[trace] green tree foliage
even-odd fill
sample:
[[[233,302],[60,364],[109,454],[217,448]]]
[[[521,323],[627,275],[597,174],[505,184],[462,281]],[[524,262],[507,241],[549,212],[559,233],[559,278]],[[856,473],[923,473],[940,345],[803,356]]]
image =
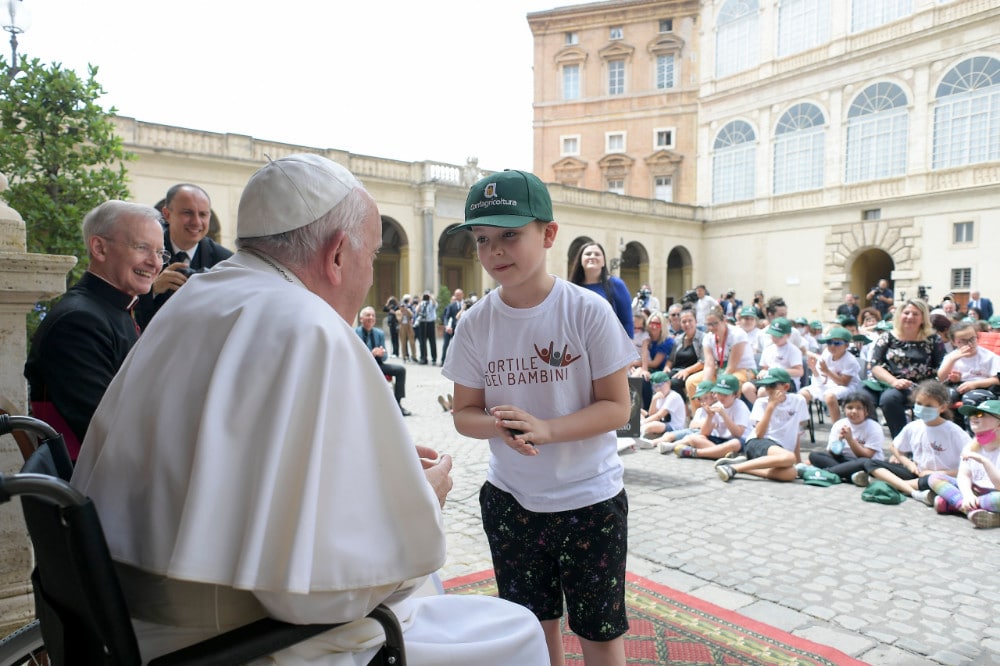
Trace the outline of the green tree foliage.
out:
[[[34,253],[72,255],[80,260],[68,276],[68,286],[78,280],[87,266],[87,252],[82,240],[81,223],[85,213],[106,200],[128,198],[124,161],[135,158],[126,152],[110,118],[116,109],[105,110],[96,102],[105,92],[96,79],[97,67],[91,65],[85,78],[57,63],[47,65],[22,57],[20,70],[14,78],[7,76],[7,64],[0,57],[0,171],[9,179],[9,189],[2,193],[9,205],[20,213],[26,223],[28,251]],[[47,304],[39,304],[43,313]]]

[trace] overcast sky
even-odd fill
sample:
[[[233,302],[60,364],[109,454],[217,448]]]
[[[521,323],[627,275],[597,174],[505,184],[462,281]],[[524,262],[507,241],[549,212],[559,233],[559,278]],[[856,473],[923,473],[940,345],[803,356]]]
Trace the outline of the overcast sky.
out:
[[[469,156],[477,156],[482,169],[532,168],[532,38],[525,14],[575,3],[564,0],[429,0],[425,2],[365,0],[244,0],[21,0],[30,15],[30,25],[19,38],[19,53],[84,72],[88,63],[99,66],[98,79],[106,91],[102,105],[139,120],[209,131],[245,134],[258,138],[409,161],[431,160],[462,165]]]

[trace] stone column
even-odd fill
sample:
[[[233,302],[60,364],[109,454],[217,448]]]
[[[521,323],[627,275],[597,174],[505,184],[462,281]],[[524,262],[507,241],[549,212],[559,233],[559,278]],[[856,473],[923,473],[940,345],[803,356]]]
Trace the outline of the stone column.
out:
[[[27,413],[27,386],[22,373],[27,351],[26,328],[26,315],[38,301],[48,299],[64,292],[66,275],[76,262],[75,257],[31,254],[26,253],[26,228],[21,216],[0,199],[0,394],[8,399],[23,413]],[[33,564],[32,555],[18,500],[0,506],[0,624],[0,636],[29,621],[33,615],[29,577]],[[23,462],[13,437],[5,436],[0,439],[0,472],[7,473],[17,471]],[[0,173],[0,192],[7,190],[7,179]]]

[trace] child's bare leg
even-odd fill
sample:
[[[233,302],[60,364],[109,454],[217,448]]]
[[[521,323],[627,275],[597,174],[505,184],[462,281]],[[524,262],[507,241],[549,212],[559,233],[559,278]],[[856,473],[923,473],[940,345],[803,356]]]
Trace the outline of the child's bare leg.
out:
[[[909,496],[912,491],[917,489],[918,485],[918,479],[904,480],[899,477],[889,470],[884,468],[877,468],[871,474],[872,477],[885,482],[897,490]]]
[[[838,399],[835,393],[828,393],[825,397],[825,403],[830,415],[831,422],[837,422],[841,417],[841,413]]]
[[[770,446],[767,455],[730,466],[736,473],[747,473],[769,479],[785,481],[791,481],[798,477],[794,465],[796,461],[795,454],[778,446]]]
[[[562,641],[562,633],[559,619],[549,620],[541,621],[541,625],[544,633],[548,649],[550,662],[551,666],[564,666],[564,649]]]
[[[644,426],[641,430],[643,438],[662,434],[666,428],[665,424],[661,421],[650,421],[644,425]]]
[[[585,666],[625,666],[626,662],[623,636],[609,641],[591,641],[578,636],[580,642],[584,660]]]
[[[738,453],[740,449],[740,444],[738,439],[732,439],[720,444],[712,443],[709,439],[707,446],[696,447],[696,458],[717,459],[724,458],[731,453],[734,454]]]
[[[745,382],[742,386],[741,390],[742,394],[747,401],[753,404],[757,398],[757,388],[754,384],[750,382]]]

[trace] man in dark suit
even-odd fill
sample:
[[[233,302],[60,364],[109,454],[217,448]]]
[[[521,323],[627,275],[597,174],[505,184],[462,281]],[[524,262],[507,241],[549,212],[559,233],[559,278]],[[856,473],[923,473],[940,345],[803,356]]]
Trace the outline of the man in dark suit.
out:
[[[464,304],[464,292],[460,289],[456,289],[453,293],[452,299],[448,306],[446,307],[442,316],[444,327],[443,343],[441,361],[442,367],[445,361],[449,345],[454,335],[454,330],[457,323],[457,316],[462,309]]]
[[[991,300],[987,298],[982,298],[980,293],[977,289],[970,292],[970,298],[967,307],[979,310],[982,320],[987,320],[992,317],[994,312]]]
[[[83,234],[89,257],[88,269],[81,278],[59,301],[45,317],[35,334],[23,372],[30,385],[30,398],[34,415],[46,421],[64,435],[74,460],[94,412],[109,384],[139,336],[139,329],[131,313],[138,295],[148,292],[164,261],[163,237],[158,213],[153,207],[120,201],[108,201],[88,213],[83,222]]]
[[[230,257],[233,253],[207,237],[211,215],[211,203],[208,194],[196,185],[183,183],[175,185],[168,190],[161,213],[166,223],[166,228],[163,232],[165,247],[170,253],[169,260],[154,282],[150,293],[142,295],[136,307],[136,321],[144,328],[175,291],[181,287],[192,274],[205,271],[221,261]]]
[[[374,308],[366,307],[361,310],[359,317],[361,324],[354,330],[371,351],[383,374],[394,379],[394,395],[403,416],[410,416],[411,412],[401,405],[401,401],[405,396],[406,369],[401,365],[385,362],[386,354],[384,333],[380,328],[375,328],[376,316]]]

